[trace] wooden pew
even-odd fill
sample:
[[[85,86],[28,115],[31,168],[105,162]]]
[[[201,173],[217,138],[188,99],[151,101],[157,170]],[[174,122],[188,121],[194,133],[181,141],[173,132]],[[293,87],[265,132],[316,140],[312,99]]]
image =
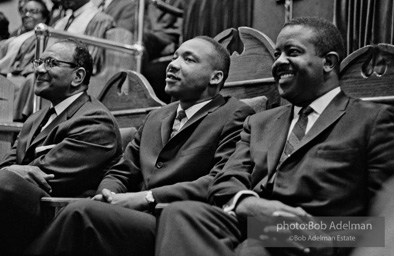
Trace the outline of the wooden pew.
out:
[[[271,73],[271,67],[274,61],[274,44],[270,38],[263,33],[255,29],[248,27],[239,27],[238,30],[231,28],[223,31],[214,38],[231,52],[231,63],[229,76],[222,91],[222,95],[230,95],[240,99],[265,95],[268,99],[267,108],[272,108],[281,104],[281,99]]]
[[[13,122],[14,95],[15,85],[6,78],[0,75],[0,159],[2,159],[5,154],[11,147],[17,134],[20,130],[22,126],[22,123]]]
[[[369,45],[359,49],[352,53],[343,60],[340,67],[341,81],[341,88],[350,96],[361,98],[365,100],[369,100],[382,103],[394,104],[394,45],[384,43],[376,45]]]
[[[117,73],[109,80],[98,97],[99,100],[110,110],[117,120],[119,125],[121,128],[134,127],[139,127],[147,114],[152,110],[167,104],[157,98],[152,87],[143,75],[135,71],[130,70],[126,70]]]

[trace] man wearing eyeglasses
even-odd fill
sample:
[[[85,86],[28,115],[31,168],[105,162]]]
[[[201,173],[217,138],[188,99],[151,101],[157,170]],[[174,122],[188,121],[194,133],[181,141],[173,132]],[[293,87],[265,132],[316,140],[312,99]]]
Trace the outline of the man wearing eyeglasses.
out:
[[[11,33],[10,38],[1,45],[0,50],[0,73],[3,75],[8,77],[13,83],[19,86],[22,76],[26,76],[34,72],[30,65],[31,61],[34,57],[36,50],[35,51],[36,40],[34,30],[35,26],[40,23],[48,23],[50,14],[45,3],[41,0],[28,0],[20,8],[21,21],[22,25],[17,29]]]
[[[93,195],[106,170],[110,166],[121,157],[122,152],[120,135],[118,127],[114,118],[106,108],[97,100],[86,93],[92,71],[92,59],[85,45],[73,40],[63,40],[52,45],[42,54],[41,58],[33,61],[36,79],[35,94],[51,102],[51,106],[43,109],[35,113],[27,119],[14,145],[0,164],[0,251],[2,255],[9,253],[19,255],[24,248],[42,229],[42,219],[40,205],[40,200],[42,196],[85,197]]]

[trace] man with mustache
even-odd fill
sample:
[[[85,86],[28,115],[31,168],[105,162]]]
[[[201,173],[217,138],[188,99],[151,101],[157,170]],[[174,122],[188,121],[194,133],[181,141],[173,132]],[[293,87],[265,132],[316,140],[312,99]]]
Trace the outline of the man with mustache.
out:
[[[166,84],[165,91],[174,98],[179,100],[150,113],[134,138],[125,149],[125,157],[108,172],[99,186],[99,194],[94,197],[95,201],[82,201],[69,204],[58,216],[43,235],[32,244],[26,254],[46,255],[153,255],[155,238],[156,219],[152,213],[156,204],[185,200],[194,200],[206,203],[208,187],[216,174],[223,166],[233,152],[243,123],[246,117],[254,112],[249,106],[232,97],[224,97],[219,94],[229,73],[230,57],[226,49],[213,39],[208,37],[197,37],[183,43],[177,50],[167,68]]]
[[[245,122],[240,141],[234,153],[221,171],[216,176],[209,190],[209,200],[214,206],[192,202],[177,202],[165,208],[161,216],[157,237],[156,254],[161,256],[194,255],[248,255],[346,255],[348,248],[336,248],[334,243],[315,242],[311,248],[301,245],[292,235],[272,230],[272,223],[281,218],[289,222],[305,220],[312,216],[367,216],[372,200],[384,181],[393,174],[394,160],[394,112],[392,107],[350,98],[340,89],[339,67],[344,54],[343,41],[337,28],[329,21],[313,17],[293,19],[285,24],[278,36],[275,49],[275,60],[272,70],[280,95],[291,103],[248,117]],[[256,240],[248,239],[240,246],[247,236],[246,223],[254,218],[266,221],[267,226],[261,224],[259,236]],[[309,231],[300,231],[306,238]],[[312,235],[320,230],[310,230]]]
[[[97,99],[93,98],[86,93],[92,71],[92,59],[86,46],[77,41],[71,40],[63,40],[54,44],[44,51],[40,59],[36,59],[33,63],[36,79],[35,94],[51,102],[50,108],[46,107],[30,116],[26,121],[13,146],[0,163],[0,250],[3,255],[11,254],[20,255],[27,244],[32,241],[42,229],[43,218],[40,206],[40,199],[47,196],[64,197],[85,197],[94,195],[100,182],[108,168],[121,158],[123,152],[119,129],[115,119],[109,111]]]

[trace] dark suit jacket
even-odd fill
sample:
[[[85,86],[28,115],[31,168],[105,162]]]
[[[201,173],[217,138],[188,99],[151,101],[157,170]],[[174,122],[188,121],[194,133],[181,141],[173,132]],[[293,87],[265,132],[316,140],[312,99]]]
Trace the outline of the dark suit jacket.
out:
[[[121,27],[126,29],[130,31],[130,32],[134,32],[135,24],[135,16],[138,11],[137,8],[136,1],[124,0],[113,0],[107,7],[103,12],[107,14],[114,18],[117,27]]]
[[[106,170],[120,158],[122,154],[121,139],[119,129],[114,118],[106,108],[97,99],[89,97],[85,92],[63,112],[58,116],[32,141],[32,137],[47,112],[48,108],[43,109],[30,116],[26,121],[14,145],[0,164],[0,168],[15,164],[36,166],[46,173],[55,175],[54,179],[49,182],[52,187],[52,196],[78,196],[93,190],[94,193]]]
[[[150,113],[134,138],[125,149],[125,157],[120,163],[112,168],[99,187],[99,192],[104,187],[116,192],[152,190],[157,202],[170,202],[183,199],[206,201],[208,185],[218,171],[222,168],[229,157],[233,153],[244,119],[254,112],[250,107],[234,98],[219,95],[197,112],[174,137],[170,139],[170,135],[178,104],[175,102]]]
[[[391,107],[366,102],[356,99],[350,99],[341,92],[327,107],[313,126],[303,139],[301,147],[278,166],[278,162],[285,143],[291,120],[292,110],[291,106],[280,107],[254,115],[247,119],[236,150],[220,174],[219,173],[210,189],[210,198],[216,205],[221,206],[226,203],[239,191],[247,189],[252,189],[264,196],[261,190],[261,184],[266,185],[266,179],[278,170],[271,198],[292,206],[300,206],[309,213],[316,216],[342,216],[365,215],[372,195],[380,188],[383,181],[393,174],[394,166],[394,113]]]

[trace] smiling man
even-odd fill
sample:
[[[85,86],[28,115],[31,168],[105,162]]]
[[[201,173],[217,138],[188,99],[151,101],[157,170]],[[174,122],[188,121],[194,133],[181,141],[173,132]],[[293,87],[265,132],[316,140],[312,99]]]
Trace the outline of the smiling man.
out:
[[[167,207],[162,213],[157,238],[156,255],[165,256],[236,255],[288,255],[341,255],[341,249],[334,249],[331,244],[325,244],[326,248],[301,248],[297,242],[291,242],[291,235],[280,237],[276,231],[265,233],[265,227],[260,225],[260,240],[248,240],[241,246],[237,247],[246,237],[246,222],[252,217],[260,217],[269,221],[274,221],[275,216],[289,217],[288,222],[310,216],[367,216],[371,201],[383,182],[394,173],[394,112],[392,107],[385,106],[350,98],[340,89],[339,68],[344,52],[341,36],[337,28],[328,21],[313,17],[294,19],[285,24],[276,41],[275,58],[272,70],[280,95],[292,104],[259,113],[246,119],[239,143],[233,155],[215,178],[209,190],[209,199],[215,206],[193,202],[177,202]],[[283,248],[264,247],[275,242]]]
[[[185,200],[193,200],[206,202],[209,184],[234,151],[244,119],[254,111],[248,106],[233,97],[223,97],[219,93],[228,75],[230,62],[230,57],[226,49],[210,37],[198,37],[183,43],[177,50],[167,68],[166,93],[179,100],[150,113],[134,138],[126,147],[124,158],[107,173],[99,187],[99,194],[95,196],[96,201],[86,201],[73,203],[67,206],[37,241],[32,244],[28,254],[44,255],[153,255],[156,225],[156,218],[151,214],[156,204]]]
[[[0,73],[6,76],[16,75],[20,75],[26,76],[34,72],[31,66],[31,62],[34,58],[35,52],[36,39],[34,31],[35,26],[40,23],[48,23],[50,14],[45,4],[42,0],[30,0],[25,2],[20,10],[22,25],[17,29],[11,33],[10,38],[2,43],[0,49]],[[14,83],[18,85],[20,83]]]
[[[93,196],[107,169],[120,159],[122,151],[119,129],[114,118],[110,113],[98,100],[91,97],[86,93],[92,70],[92,59],[85,45],[73,40],[64,40],[56,43],[48,48],[39,59],[34,60],[33,65],[35,69],[36,82],[35,93],[51,102],[50,108],[46,107],[35,113],[27,119],[14,145],[0,164],[0,203],[1,207],[0,216],[0,250],[3,255],[9,253],[20,255],[24,248],[42,229],[42,220],[40,205],[40,198],[46,196],[79,197]]]

